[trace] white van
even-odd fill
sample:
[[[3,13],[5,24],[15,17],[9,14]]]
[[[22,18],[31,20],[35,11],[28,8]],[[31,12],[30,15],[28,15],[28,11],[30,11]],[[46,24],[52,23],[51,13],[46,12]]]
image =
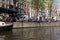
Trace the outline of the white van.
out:
[[[57,21],[56,15],[54,18],[53,16],[53,20],[56,21]]]

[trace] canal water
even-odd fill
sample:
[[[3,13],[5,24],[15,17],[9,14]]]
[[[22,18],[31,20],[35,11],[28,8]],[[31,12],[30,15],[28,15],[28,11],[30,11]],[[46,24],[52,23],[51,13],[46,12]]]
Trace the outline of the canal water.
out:
[[[60,27],[35,27],[33,28],[24,28],[12,29],[12,31],[2,32],[0,32],[0,40],[60,40]]]

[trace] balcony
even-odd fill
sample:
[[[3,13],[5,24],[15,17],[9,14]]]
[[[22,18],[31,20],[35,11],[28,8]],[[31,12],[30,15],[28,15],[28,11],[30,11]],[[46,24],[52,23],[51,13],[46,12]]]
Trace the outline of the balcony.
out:
[[[0,8],[0,12],[5,13],[17,13],[17,11],[10,9],[5,8],[1,7]]]

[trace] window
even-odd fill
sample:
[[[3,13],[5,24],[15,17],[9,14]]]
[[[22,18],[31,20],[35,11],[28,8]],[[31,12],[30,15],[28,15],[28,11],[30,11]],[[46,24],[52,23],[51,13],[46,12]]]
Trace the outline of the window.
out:
[[[4,7],[4,3],[3,2],[2,7]]]
[[[9,8],[9,5],[6,5],[6,8]]]
[[[9,0],[5,0],[7,1]]]
[[[1,0],[3,1],[5,0]]]

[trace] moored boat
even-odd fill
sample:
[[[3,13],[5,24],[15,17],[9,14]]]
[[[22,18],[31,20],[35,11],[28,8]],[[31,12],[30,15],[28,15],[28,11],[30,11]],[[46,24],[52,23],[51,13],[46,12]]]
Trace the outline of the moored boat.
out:
[[[10,23],[0,22],[0,31],[11,31],[13,26],[13,23]]]

